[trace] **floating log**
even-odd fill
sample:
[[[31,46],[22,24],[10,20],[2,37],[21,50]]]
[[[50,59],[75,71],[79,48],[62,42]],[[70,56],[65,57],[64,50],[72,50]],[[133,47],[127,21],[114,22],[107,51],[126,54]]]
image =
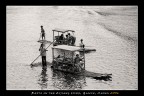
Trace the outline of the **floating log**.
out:
[[[83,74],[87,77],[91,77],[95,79],[103,80],[108,81],[106,80],[111,80],[112,77],[110,76],[113,74],[109,74],[105,73],[106,74],[92,72],[85,70],[84,70]]]

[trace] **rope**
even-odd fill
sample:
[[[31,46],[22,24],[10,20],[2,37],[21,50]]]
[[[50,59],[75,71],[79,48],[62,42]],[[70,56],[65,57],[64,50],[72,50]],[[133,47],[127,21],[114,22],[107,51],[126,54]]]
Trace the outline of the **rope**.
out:
[[[45,51],[41,52],[42,53],[30,64],[32,67],[32,63],[39,58],[40,55],[41,57],[41,54]],[[53,43],[54,43],[55,40],[46,48],[46,49]]]

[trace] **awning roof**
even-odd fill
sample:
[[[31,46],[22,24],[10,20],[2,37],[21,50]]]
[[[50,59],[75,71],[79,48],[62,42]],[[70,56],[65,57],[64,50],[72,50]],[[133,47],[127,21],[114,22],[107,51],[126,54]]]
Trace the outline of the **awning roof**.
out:
[[[64,50],[71,51],[79,51],[83,50],[79,47],[74,46],[62,45],[57,45],[59,46],[55,46],[51,48]]]
[[[66,32],[72,31],[70,32],[76,32],[73,30],[69,30],[56,28],[54,29],[53,30],[53,31],[65,33]]]

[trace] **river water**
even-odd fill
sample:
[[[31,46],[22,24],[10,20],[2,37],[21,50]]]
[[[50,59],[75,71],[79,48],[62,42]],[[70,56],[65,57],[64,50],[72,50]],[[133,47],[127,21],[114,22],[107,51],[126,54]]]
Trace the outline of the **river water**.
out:
[[[138,6],[7,6],[6,11],[6,46],[6,54],[7,58],[6,65],[6,86],[7,90],[137,90],[138,88]],[[46,39],[52,42],[52,30],[56,28],[68,29],[75,30],[76,41],[76,45],[78,45],[81,38],[83,38],[85,46],[90,46],[96,49],[97,51],[86,54],[86,70],[93,72],[100,73],[112,73],[112,81],[97,80],[89,77],[81,76],[74,75],[61,72],[56,72],[52,70],[49,65],[46,71],[42,71],[41,66],[31,68],[29,65],[39,54],[38,50],[40,45],[37,41],[38,41],[40,34],[40,26],[43,25],[46,33]],[[47,57],[47,61],[51,63],[52,61],[52,53],[51,48],[48,48]],[[35,63],[41,62],[41,58],[38,58]],[[45,45],[48,46],[49,44]]]

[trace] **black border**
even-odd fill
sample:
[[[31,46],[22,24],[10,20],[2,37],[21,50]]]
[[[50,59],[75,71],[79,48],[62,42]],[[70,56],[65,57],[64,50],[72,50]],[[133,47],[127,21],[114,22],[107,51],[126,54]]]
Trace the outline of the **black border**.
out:
[[[125,6],[129,6],[133,5],[138,6],[138,10],[139,9],[143,6],[138,3],[138,0],[105,0],[84,0],[67,0],[63,1],[57,0],[58,1],[54,0],[22,0],[5,0],[5,3],[3,3],[3,9],[2,18],[3,22],[2,25],[2,31],[3,33],[6,32],[6,6],[39,6],[57,5],[68,6],[66,5],[77,6],[102,6],[118,6],[122,5]],[[99,92],[110,93],[106,95],[110,95],[127,95],[125,96],[132,95],[142,95],[143,93],[143,92],[140,88],[141,83],[142,85],[142,81],[140,81],[143,76],[141,74],[138,74],[138,90],[87,90],[83,91],[79,90],[68,90],[70,91],[64,90],[50,90],[46,91],[40,90],[6,90],[6,79],[5,81],[6,75],[6,70],[3,70],[3,72],[1,73],[5,76],[2,77],[3,81],[1,84],[3,84],[2,88],[3,87],[1,92],[0,93],[1,96],[10,95],[16,96],[20,96],[22,95],[27,96],[32,95],[32,91],[34,93],[39,93],[34,95],[38,95],[43,96],[49,95],[51,95],[55,96],[56,94],[56,92],[69,92],[69,95],[72,92],[80,92],[82,96],[83,95],[86,96],[82,93],[85,92],[93,92],[98,93]],[[138,68],[138,73],[140,73],[140,70],[142,70],[142,68],[139,61]],[[1,68],[4,69],[4,67],[6,67],[5,62],[1,64],[5,65]],[[49,92],[54,92],[54,94],[49,94]],[[139,41],[140,43],[142,39],[139,39]],[[7,48],[5,48],[1,50],[5,50]],[[4,39],[5,38],[2,38],[2,42]],[[43,94],[46,92],[48,94]],[[109,94],[112,92],[113,92],[113,94]],[[142,12],[142,8],[140,11]],[[139,15],[138,15],[139,17],[141,16]],[[96,95],[94,96],[98,95],[97,93]],[[5,55],[1,56],[2,57]],[[78,94],[73,94],[76,95]],[[140,33],[139,31],[138,33]],[[138,57],[140,57],[139,55]],[[59,93],[58,95],[60,95]],[[92,95],[91,93],[90,95]],[[62,94],[61,96],[63,96]],[[79,94],[78,96],[80,96]]]
[[[10,5],[8,4],[13,5],[136,5],[138,4],[138,0],[20,0],[22,1],[18,0],[4,0],[6,1],[6,5]]]

